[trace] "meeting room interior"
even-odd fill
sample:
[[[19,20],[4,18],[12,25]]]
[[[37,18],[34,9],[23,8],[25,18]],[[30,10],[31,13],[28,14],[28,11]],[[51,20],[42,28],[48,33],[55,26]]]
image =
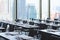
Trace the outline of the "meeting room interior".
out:
[[[0,0],[0,40],[60,40],[60,0]]]

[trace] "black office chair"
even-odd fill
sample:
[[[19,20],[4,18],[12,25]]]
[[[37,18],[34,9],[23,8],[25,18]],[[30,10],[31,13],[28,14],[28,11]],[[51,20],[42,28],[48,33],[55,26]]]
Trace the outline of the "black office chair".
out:
[[[20,31],[23,32],[25,32],[25,36],[28,31],[28,29],[23,28],[22,27]],[[24,23],[22,24],[27,24],[29,22],[26,20],[21,21]]]
[[[6,28],[1,32],[6,32],[6,30],[8,23],[3,23],[3,26],[1,27]]]
[[[27,20],[23,20],[23,24],[27,23]]]
[[[23,30],[23,28],[19,26],[15,26],[14,29],[16,31],[20,33],[18,34],[22,34]]]
[[[13,32],[14,30],[15,25],[9,24],[9,32]]]
[[[46,23],[51,23],[51,21],[47,20],[46,19]]]
[[[30,29],[29,32],[29,36],[35,37],[33,36],[37,35],[37,31],[33,29]]]
[[[39,23],[40,22],[43,20],[39,19]]]
[[[31,18],[29,19],[33,21],[35,19]]]
[[[50,20],[50,18],[47,18],[47,20]]]
[[[2,24],[2,22],[0,22],[0,27]]]
[[[30,20],[29,25],[34,25],[34,22],[31,22]]]
[[[59,24],[59,22],[55,22],[55,24]]]
[[[54,19],[54,21],[58,21],[58,19]]]
[[[20,22],[22,20],[20,19],[15,19],[16,22]]]
[[[40,36],[38,31],[33,29],[30,29],[29,31],[29,35],[27,35],[35,38],[39,38]]]

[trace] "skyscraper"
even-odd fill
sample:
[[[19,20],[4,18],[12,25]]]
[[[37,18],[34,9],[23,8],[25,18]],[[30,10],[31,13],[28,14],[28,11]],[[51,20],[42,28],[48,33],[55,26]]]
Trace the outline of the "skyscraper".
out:
[[[28,18],[32,18],[36,19],[37,15],[36,9],[34,5],[28,5],[27,10],[28,16],[29,14]]]

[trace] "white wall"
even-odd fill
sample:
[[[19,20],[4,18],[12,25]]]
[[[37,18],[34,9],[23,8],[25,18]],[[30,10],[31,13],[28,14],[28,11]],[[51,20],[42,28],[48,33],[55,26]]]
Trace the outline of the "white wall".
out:
[[[13,20],[12,16],[13,18],[12,14],[13,4],[13,0],[0,0],[0,19],[5,20],[13,21],[11,20]]]

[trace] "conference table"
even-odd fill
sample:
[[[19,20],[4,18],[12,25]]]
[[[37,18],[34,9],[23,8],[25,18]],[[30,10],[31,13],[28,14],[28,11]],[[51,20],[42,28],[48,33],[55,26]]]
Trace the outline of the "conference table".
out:
[[[20,30],[25,32],[29,32],[29,35],[30,36],[35,35],[35,32],[36,30],[33,29],[38,29],[39,27],[39,26],[26,24],[16,22],[6,21],[0,21],[0,22],[5,23],[9,25],[14,25],[14,27],[19,28],[16,30],[20,31]],[[32,32],[32,35],[30,35],[31,34]],[[37,33],[38,32],[36,32],[36,33]]]
[[[48,29],[42,29],[44,30],[39,30],[39,32],[41,35],[41,40],[60,40],[60,30]]]
[[[42,24],[43,24],[47,26],[44,26],[48,28],[49,26],[54,29],[56,29],[60,28],[60,21],[59,20],[57,21],[48,20],[48,22],[44,21],[39,23]],[[56,22],[58,23],[55,23]]]
[[[0,30],[4,30],[6,28],[0,27]]]
[[[4,40],[39,40],[37,39],[32,37],[22,34],[18,34],[18,32],[3,32],[5,33],[0,33],[0,38]]]
[[[38,28],[40,26],[35,25],[23,24],[24,23],[14,22],[10,21],[0,20],[0,22],[13,25],[19,26],[25,28]],[[44,21],[40,22],[35,21],[35,23],[46,25],[49,26],[47,25],[51,26],[60,27],[60,25],[57,24],[57,25],[53,23],[49,23],[45,22]],[[49,21],[51,21],[50,19]],[[55,22],[54,20],[53,22]],[[58,22],[59,22],[59,21],[58,20]]]
[[[6,21],[0,21],[0,22],[9,24],[19,26],[25,28],[38,28],[40,26],[33,25],[25,24],[16,22]]]
[[[50,27],[53,29],[57,29],[60,28],[60,24],[49,23],[45,23],[47,26],[47,28]]]
[[[19,22],[18,24],[18,22],[14,22],[10,21],[0,20],[0,22],[5,23],[10,25],[10,24],[15,26],[19,26],[23,28],[27,28],[28,30],[28,28],[32,29],[36,29],[40,27],[36,25],[34,25],[24,24]],[[50,25],[50,23],[43,22],[45,21],[39,22],[36,21],[34,22],[40,24],[38,25],[42,24],[44,24],[40,26],[43,26],[43,25],[47,27],[46,25]],[[51,24],[53,25],[51,26],[60,26],[60,25]],[[51,20],[50,19],[50,21],[51,21]],[[45,28],[46,27],[44,27],[44,28]]]
[[[5,29],[6,28],[0,27],[0,32],[4,31]]]
[[[47,29],[47,26],[52,26],[56,28],[59,28],[60,26],[60,25],[52,23],[54,22],[60,22],[60,21],[54,21],[51,23],[48,23],[44,21],[39,22],[35,21],[34,22],[39,24],[40,26],[34,25],[24,24],[20,22],[16,22],[10,21],[0,20],[0,22],[5,23],[10,25],[10,24],[15,26],[19,26],[26,29],[36,29],[43,26],[44,29],[46,27]],[[50,21],[52,20],[47,20]],[[32,22],[33,22],[33,21],[32,20]],[[42,25],[40,25],[40,24],[41,24]]]

